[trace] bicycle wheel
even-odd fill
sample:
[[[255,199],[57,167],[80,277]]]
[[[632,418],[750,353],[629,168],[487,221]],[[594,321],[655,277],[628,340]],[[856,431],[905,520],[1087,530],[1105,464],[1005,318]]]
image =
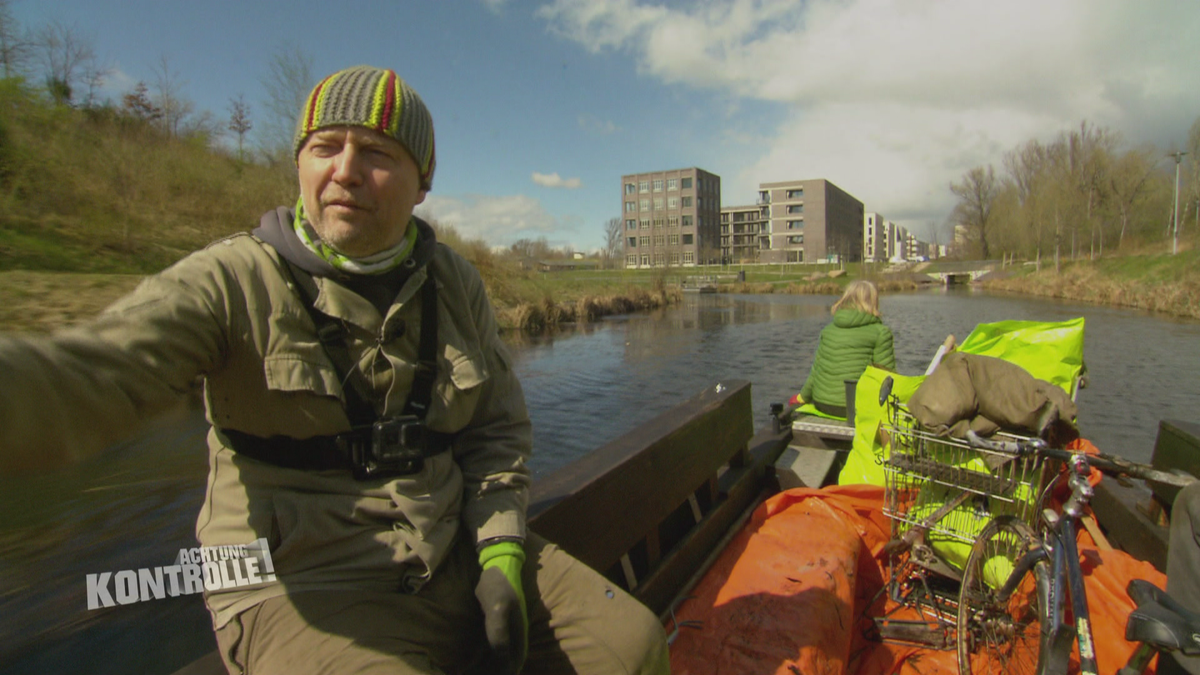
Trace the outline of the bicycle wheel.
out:
[[[999,598],[999,591],[1013,572],[1016,562],[1027,552],[1038,545],[1037,537],[1028,525],[1012,516],[995,517],[983,528],[965,564],[960,592],[957,625],[959,673],[1036,673],[1042,645],[1041,625],[1047,605],[1049,566],[1042,560],[1024,575],[1008,598]]]

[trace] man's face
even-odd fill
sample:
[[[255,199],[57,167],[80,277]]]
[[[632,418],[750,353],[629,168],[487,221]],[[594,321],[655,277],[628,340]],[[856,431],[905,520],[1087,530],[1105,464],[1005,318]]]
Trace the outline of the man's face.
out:
[[[309,220],[322,240],[342,254],[352,257],[362,257],[378,253],[399,244],[414,207],[423,201],[427,193],[420,188],[419,169],[411,156],[396,140],[370,129],[352,126],[341,126],[318,130],[309,137],[298,155],[298,171],[302,200]]]

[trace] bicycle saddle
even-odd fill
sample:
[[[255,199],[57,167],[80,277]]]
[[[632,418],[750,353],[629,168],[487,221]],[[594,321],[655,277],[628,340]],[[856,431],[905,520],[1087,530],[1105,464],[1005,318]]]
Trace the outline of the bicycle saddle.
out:
[[[1127,640],[1147,643],[1163,651],[1178,651],[1185,655],[1200,655],[1200,614],[1189,610],[1170,597],[1166,592],[1146,580],[1134,579],[1127,585],[1127,593],[1136,604],[1127,621],[1125,636]]]

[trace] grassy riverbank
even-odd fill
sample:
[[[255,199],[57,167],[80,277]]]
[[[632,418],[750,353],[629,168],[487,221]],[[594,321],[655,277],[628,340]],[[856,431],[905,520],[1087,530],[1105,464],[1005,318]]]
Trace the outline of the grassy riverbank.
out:
[[[1064,261],[1057,272],[1052,261],[1044,261],[1040,273],[1028,265],[1021,265],[1005,278],[984,282],[985,288],[1028,295],[1057,298],[1099,305],[1142,309],[1184,317],[1200,318],[1200,252],[1190,247],[1174,255],[1167,253],[1146,253],[1103,258],[1095,261]]]
[[[544,280],[533,274],[523,276],[509,275],[503,280],[493,279],[488,287],[500,286],[500,293],[491,290],[499,324],[504,328],[537,331],[563,322],[588,321],[607,315],[652,309],[678,301],[682,294],[677,288],[634,282],[623,283],[613,282],[587,284],[568,279]],[[89,319],[120,297],[136,287],[144,275],[53,272],[12,270],[0,272],[0,332],[47,332]]]

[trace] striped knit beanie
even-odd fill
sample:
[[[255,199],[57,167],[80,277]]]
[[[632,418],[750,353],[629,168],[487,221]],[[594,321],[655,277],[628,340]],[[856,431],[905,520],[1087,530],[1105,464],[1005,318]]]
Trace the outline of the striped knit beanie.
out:
[[[294,154],[298,157],[301,148],[310,134],[319,129],[332,126],[346,125],[367,127],[396,139],[414,159],[420,172],[422,190],[430,190],[435,166],[434,133],[430,113],[417,93],[391,70],[362,66],[356,66],[331,75],[318,84],[309,95],[301,112],[294,140]]]

